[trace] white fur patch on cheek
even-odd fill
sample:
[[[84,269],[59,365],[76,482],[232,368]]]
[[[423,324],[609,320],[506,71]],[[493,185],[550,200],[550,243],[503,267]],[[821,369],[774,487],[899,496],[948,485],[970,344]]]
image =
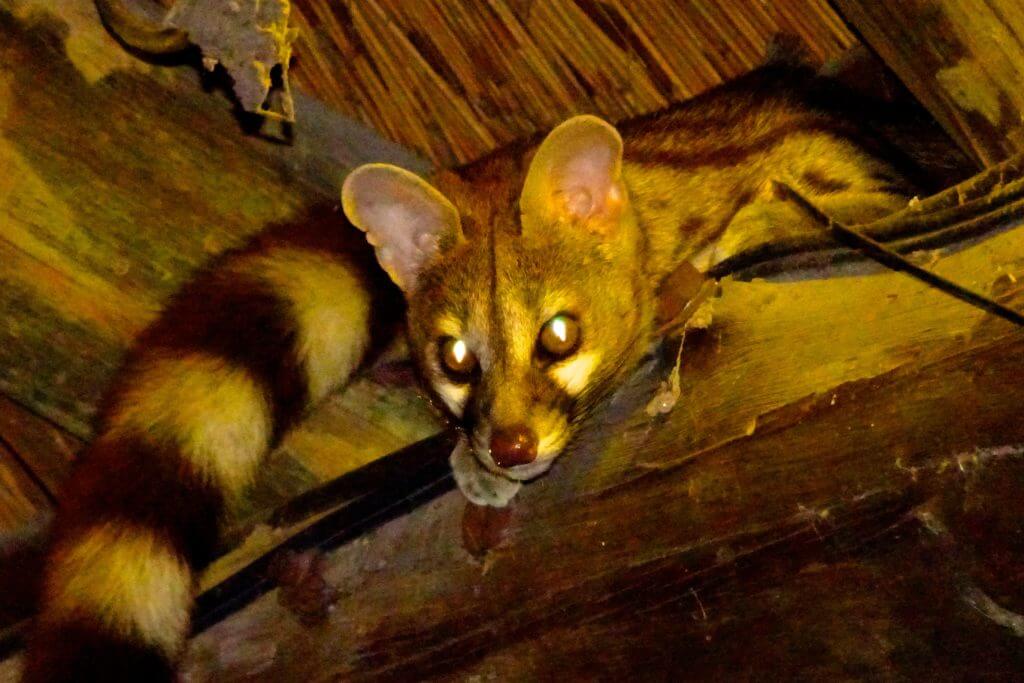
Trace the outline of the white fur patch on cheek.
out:
[[[549,374],[570,396],[575,396],[582,392],[587,385],[590,377],[600,360],[600,355],[596,352],[588,352],[579,354],[570,360],[560,363],[553,367]]]
[[[550,459],[561,453],[568,440],[569,432],[568,427],[563,424],[561,427],[542,435],[538,444],[538,459]]]
[[[558,410],[550,409],[540,415],[535,423],[535,427],[539,441],[537,449],[537,461],[549,461],[560,455],[567,444],[571,435],[571,431],[568,420],[568,416]]]
[[[466,402],[470,391],[468,386],[452,384],[447,382],[439,381],[434,384],[434,389],[442,399],[451,412],[457,417],[462,417]]]

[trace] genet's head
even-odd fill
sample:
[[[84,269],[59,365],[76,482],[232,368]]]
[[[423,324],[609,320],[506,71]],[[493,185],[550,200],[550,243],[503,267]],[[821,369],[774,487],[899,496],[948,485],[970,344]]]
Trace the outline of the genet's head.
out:
[[[650,295],[638,252],[642,245],[621,176],[622,141],[614,127],[592,116],[579,116],[559,125],[540,145],[524,173],[513,163],[495,177],[464,179],[448,173],[438,177],[440,190],[407,171],[381,163],[361,166],[346,179],[342,192],[344,211],[375,247],[378,261],[405,294],[408,304],[409,342],[427,385],[468,434],[476,458],[488,469],[512,479],[528,479],[543,473],[568,444],[580,419],[631,369],[645,348],[650,322]]]

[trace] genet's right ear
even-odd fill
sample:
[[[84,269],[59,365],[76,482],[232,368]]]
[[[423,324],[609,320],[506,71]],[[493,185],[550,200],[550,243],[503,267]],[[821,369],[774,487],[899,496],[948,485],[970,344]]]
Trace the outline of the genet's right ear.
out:
[[[623,149],[622,137],[612,125],[594,116],[580,115],[569,119],[552,130],[540,145],[529,167],[520,199],[524,230],[539,217],[544,225],[554,221],[578,225],[594,233],[611,235],[620,223],[627,200],[621,176]]]
[[[343,210],[350,221],[367,234],[368,241],[374,246],[379,264],[405,293],[414,289],[418,277],[429,262],[464,239],[457,210],[447,198],[425,181],[409,171],[387,164],[366,164],[355,169],[345,180],[341,191]]]

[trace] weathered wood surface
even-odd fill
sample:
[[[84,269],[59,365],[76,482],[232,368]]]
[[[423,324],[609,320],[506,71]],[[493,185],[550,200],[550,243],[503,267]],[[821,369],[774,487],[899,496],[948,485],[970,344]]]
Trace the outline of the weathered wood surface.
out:
[[[345,170],[365,160],[387,158],[420,169],[423,163],[302,96],[298,104],[306,109],[292,147],[247,134],[226,99],[215,91],[203,95],[197,73],[189,67],[168,68],[145,63],[125,53],[101,27],[89,0],[61,3],[0,1],[0,167],[0,305],[5,321],[0,328],[0,391],[80,437],[89,437],[91,416],[129,341],[158,311],[162,301],[198,266],[271,222],[297,218],[314,202],[333,201]],[[275,479],[290,496],[299,490],[430,433],[436,427],[411,395],[363,380],[347,398],[338,401],[291,438],[275,461],[283,466]]]
[[[369,124],[390,139],[407,145],[441,165],[469,162],[506,143],[550,128],[572,114],[589,111],[615,121],[660,109],[751,70],[765,59],[768,44],[779,32],[794,36],[815,62],[836,58],[856,40],[825,0],[678,2],[671,0],[589,0],[408,2],[404,0],[295,0],[293,10],[294,24],[299,30],[292,75],[299,84],[338,111]]]
[[[38,481],[40,486],[50,498],[56,498],[64,481],[69,474],[76,454],[82,445],[80,440],[65,430],[41,418],[4,396],[0,396],[0,441],[17,454],[19,459]]]
[[[0,651],[8,628],[22,619],[34,609],[36,583],[39,575],[41,552],[39,541],[52,516],[53,507],[60,488],[69,472],[74,456],[81,444],[74,436],[35,415],[4,396],[0,396],[0,586],[4,587],[0,594]]]
[[[599,416],[551,475],[527,487],[516,505],[505,543],[479,563],[460,546],[463,500],[454,492],[330,554],[329,576],[343,596],[326,624],[304,628],[270,594],[194,639],[190,657],[193,680],[416,679],[644,678],[755,676],[960,679],[977,675],[1012,680],[1023,664],[1022,525],[1019,483],[1024,475],[1024,424],[1020,419],[1019,388],[1024,377],[1024,332],[898,274],[884,273],[792,282],[724,282],[710,331],[690,335],[683,357],[682,400],[666,418],[650,418],[643,409],[666,365],[631,386]],[[931,254],[929,268],[1019,309],[1024,305],[1024,228],[1017,227],[953,254]]]
[[[31,523],[47,516],[51,508],[52,501],[38,481],[32,477],[30,471],[26,468],[16,452],[0,440],[0,546],[14,532]]]
[[[842,16],[885,61],[958,143],[981,163],[990,165],[1024,149],[1024,97],[1019,86],[1024,77],[1024,6],[1017,0],[906,0],[899,2],[879,2],[875,0],[833,0],[833,4]]]
[[[33,611],[42,550],[39,542],[51,519],[57,493],[69,471],[80,443],[74,436],[35,415],[4,396],[0,396],[0,587],[0,652],[9,629]]]

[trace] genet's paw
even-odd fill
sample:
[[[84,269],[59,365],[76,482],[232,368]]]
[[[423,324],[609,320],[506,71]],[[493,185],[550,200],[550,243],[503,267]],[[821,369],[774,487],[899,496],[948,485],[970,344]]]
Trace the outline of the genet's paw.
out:
[[[326,580],[327,560],[323,554],[315,550],[300,552],[286,550],[278,555],[271,564],[268,575],[277,582],[280,589],[278,597],[279,603],[293,613],[303,625],[314,626],[327,619],[339,597],[339,593],[333,585]]]
[[[463,495],[471,502],[481,506],[504,507],[513,499],[523,485],[519,482],[511,480],[488,471],[474,458],[467,440],[463,438],[459,442],[449,458],[455,480]]]

